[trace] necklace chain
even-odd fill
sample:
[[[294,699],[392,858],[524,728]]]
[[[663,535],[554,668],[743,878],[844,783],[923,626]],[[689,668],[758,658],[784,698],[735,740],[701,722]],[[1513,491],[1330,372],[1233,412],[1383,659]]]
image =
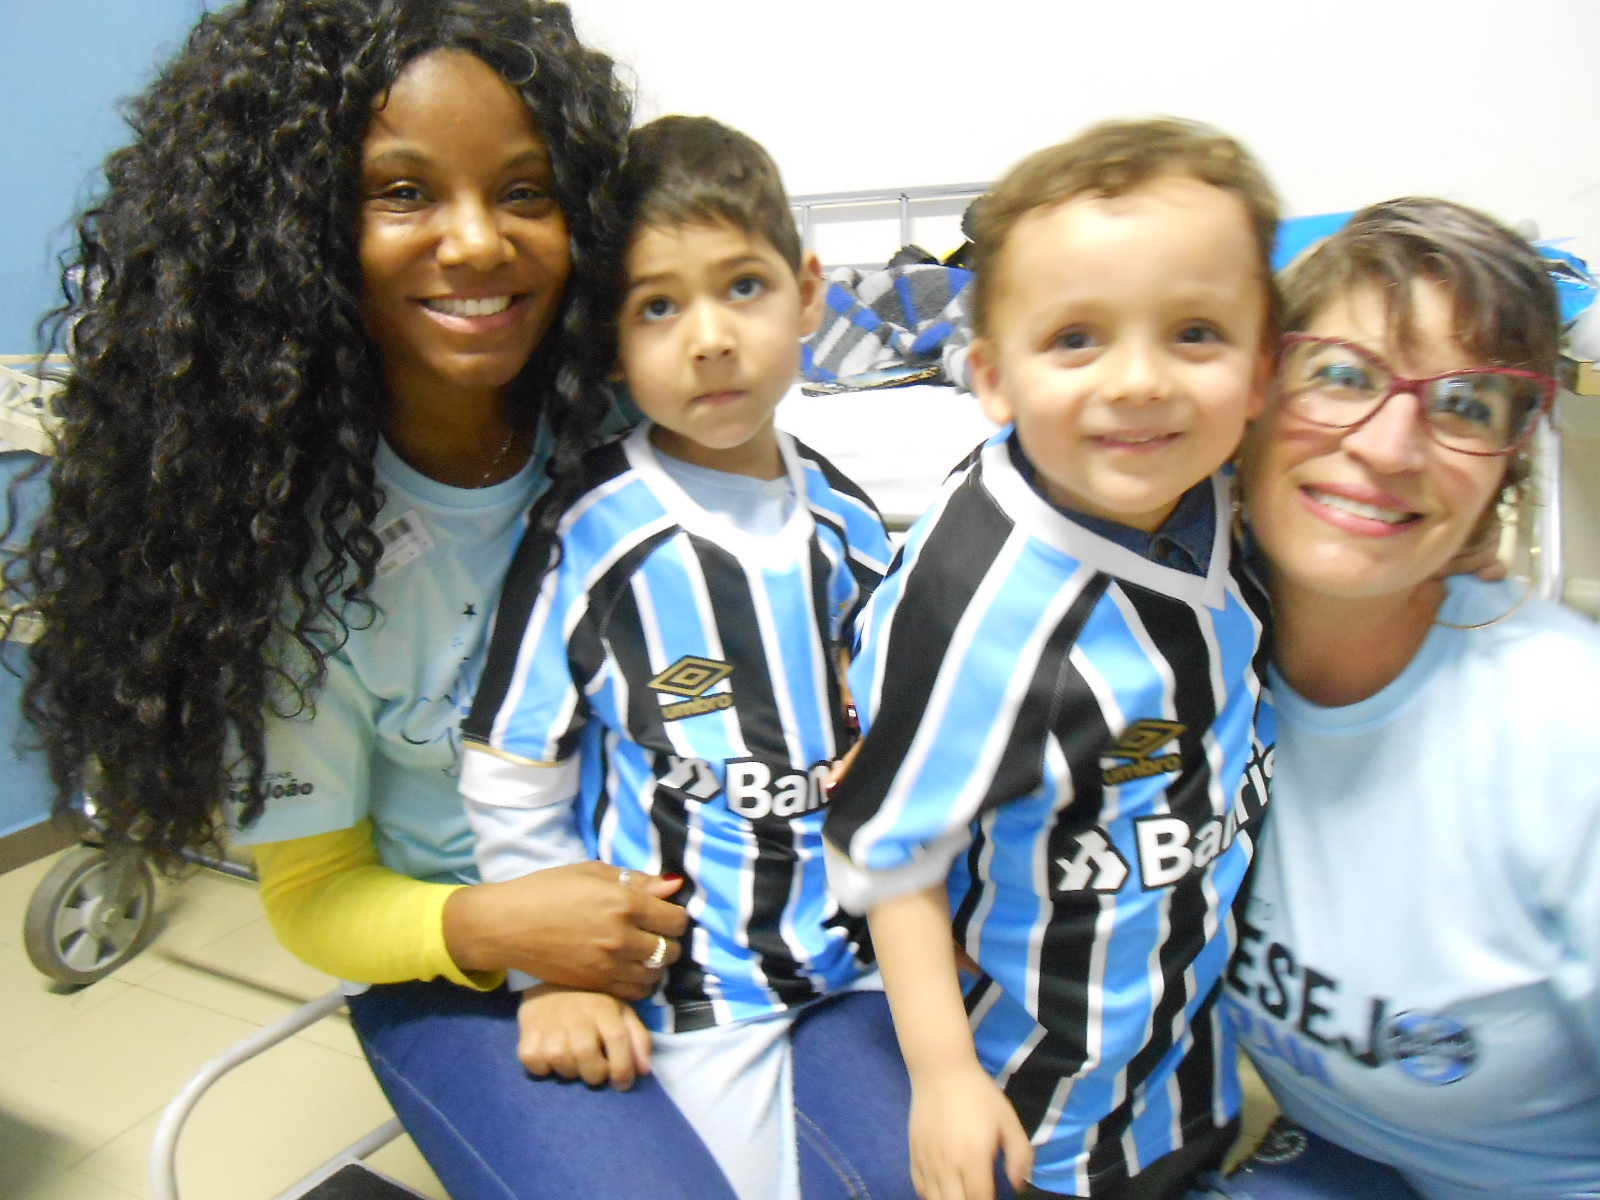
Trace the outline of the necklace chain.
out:
[[[512,445],[515,435],[515,428],[510,426],[500,447],[476,486],[481,488],[489,485],[491,479],[502,465]]]

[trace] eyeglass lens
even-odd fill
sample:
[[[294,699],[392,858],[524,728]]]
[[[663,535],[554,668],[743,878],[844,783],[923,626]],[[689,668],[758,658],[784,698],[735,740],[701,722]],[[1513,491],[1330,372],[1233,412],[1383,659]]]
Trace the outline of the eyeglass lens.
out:
[[[1492,369],[1441,376],[1427,381],[1419,398],[1433,435],[1445,446],[1477,453],[1499,453],[1515,445],[1543,399],[1538,382]],[[1301,417],[1316,423],[1343,428],[1359,424],[1390,394],[1396,376],[1384,364],[1347,346],[1334,343],[1307,342],[1291,345],[1284,364],[1286,390]]]

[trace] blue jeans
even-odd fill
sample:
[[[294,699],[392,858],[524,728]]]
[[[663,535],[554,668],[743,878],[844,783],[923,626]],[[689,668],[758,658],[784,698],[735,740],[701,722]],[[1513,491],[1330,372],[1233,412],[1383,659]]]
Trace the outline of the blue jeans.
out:
[[[1393,1168],[1357,1155],[1280,1117],[1255,1151],[1229,1178],[1213,1178],[1186,1200],[1420,1200],[1419,1196]]]
[[[453,1200],[594,1200],[599,1197],[641,1196],[659,1200],[733,1200],[733,1193],[693,1130],[653,1078],[642,1077],[629,1092],[590,1088],[580,1082],[530,1078],[517,1059],[516,998],[504,990],[481,994],[443,981],[380,985],[349,1000],[353,1024],[374,1072],[401,1121]],[[797,1018],[791,1036],[802,1190],[808,1200],[895,1200],[912,1198],[906,1132],[910,1089],[882,993],[849,993],[814,1005]]]

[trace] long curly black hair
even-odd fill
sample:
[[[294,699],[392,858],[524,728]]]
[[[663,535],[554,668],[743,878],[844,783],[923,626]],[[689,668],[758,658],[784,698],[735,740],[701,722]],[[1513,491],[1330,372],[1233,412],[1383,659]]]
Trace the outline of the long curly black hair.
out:
[[[597,421],[595,397],[609,363],[594,361],[595,297],[586,282],[618,241],[605,194],[623,153],[633,105],[609,58],[579,43],[566,5],[529,0],[247,0],[202,18],[185,45],[127,112],[135,140],[107,160],[104,198],[83,215],[50,340],[69,351],[74,373],[56,407],[62,419],[48,510],[33,539],[24,571],[45,631],[35,646],[23,703],[46,754],[60,805],[91,783],[98,814],[116,835],[135,835],[165,865],[183,848],[213,844],[219,803],[234,779],[252,818],[260,809],[267,707],[289,716],[314,703],[328,656],[376,613],[368,593],[381,552],[372,525],[382,502],[373,467],[384,395],[378,353],[361,325],[358,251],[361,149],[374,109],[408,63],[436,49],[464,49],[488,63],[525,98],[553,158],[557,198],[569,227],[573,272],[556,324],[508,394],[514,416],[529,426],[541,413],[556,433],[551,476],[568,489]]]

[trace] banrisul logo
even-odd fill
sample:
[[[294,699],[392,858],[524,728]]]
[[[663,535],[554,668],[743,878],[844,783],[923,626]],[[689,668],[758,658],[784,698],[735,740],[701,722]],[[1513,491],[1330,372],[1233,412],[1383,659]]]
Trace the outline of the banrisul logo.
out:
[[[713,687],[730,677],[734,667],[726,663],[687,654],[650,680],[648,686],[660,694],[685,698],[677,702],[665,703],[660,711],[664,721],[672,721],[729,708],[734,703],[731,689],[709,696],[705,694]]]
[[[1182,765],[1181,756],[1175,752],[1160,753],[1185,732],[1185,726],[1177,722],[1160,719],[1141,719],[1129,727],[1101,752],[1102,782],[1107,786],[1115,786],[1135,780],[1179,771]]]

